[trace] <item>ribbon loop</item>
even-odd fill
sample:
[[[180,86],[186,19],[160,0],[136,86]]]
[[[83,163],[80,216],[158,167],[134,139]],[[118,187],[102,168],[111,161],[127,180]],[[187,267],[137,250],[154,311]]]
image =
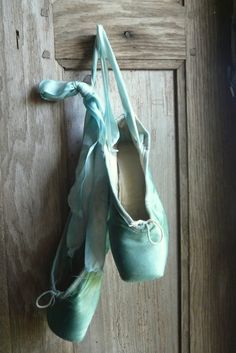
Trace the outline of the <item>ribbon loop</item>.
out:
[[[48,290],[44,292],[40,295],[38,297],[36,300],[36,306],[41,309],[46,308],[52,305],[54,305],[55,301],[55,296],[56,298],[59,294],[59,292],[55,292],[57,291],[50,289],[52,290]],[[49,295],[50,294],[51,296],[49,300],[46,304],[40,304],[41,299],[45,296]]]
[[[152,245],[156,245],[162,241],[163,237],[163,230],[160,224],[156,221],[152,219],[149,219],[145,221],[140,220],[131,222],[130,227],[133,227],[137,229],[140,229],[140,227],[146,227],[147,231],[147,236],[149,241]],[[160,238],[155,241],[151,238],[151,234],[149,226],[150,224],[154,224],[158,228],[160,232],[159,231]]]

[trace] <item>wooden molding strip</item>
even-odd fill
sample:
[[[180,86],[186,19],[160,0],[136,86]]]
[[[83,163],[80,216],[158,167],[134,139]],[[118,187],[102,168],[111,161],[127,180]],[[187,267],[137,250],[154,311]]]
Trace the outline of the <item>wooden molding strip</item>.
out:
[[[118,61],[121,68],[125,70],[160,70],[158,69],[165,70],[173,70],[177,69],[183,64],[183,60],[145,60],[147,61],[141,60],[129,60],[119,59]],[[63,59],[59,59],[58,62],[64,69],[69,70],[87,70],[91,69],[91,60],[85,61],[75,60]]]

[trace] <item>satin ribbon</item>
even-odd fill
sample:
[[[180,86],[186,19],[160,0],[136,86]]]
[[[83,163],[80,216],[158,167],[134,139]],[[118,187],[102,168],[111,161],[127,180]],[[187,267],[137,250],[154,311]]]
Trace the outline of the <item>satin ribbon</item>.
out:
[[[95,88],[81,81],[73,81],[69,82],[50,80],[42,80],[39,85],[39,92],[41,97],[47,101],[59,101],[79,94],[83,97],[83,101],[86,108],[86,113],[85,124],[90,124],[88,131],[89,133],[88,138],[82,151],[83,156],[81,156],[82,164],[79,163],[76,169],[76,176],[75,181],[70,191],[68,198],[69,205],[74,215],[83,219],[89,223],[86,230],[85,245],[85,267],[87,271],[101,271],[104,265],[105,251],[103,253],[103,243],[105,244],[106,231],[90,230],[91,224],[91,217],[93,218],[94,211],[91,210],[90,199],[91,180],[86,176],[90,175],[91,163],[97,163],[97,173],[94,178],[104,179],[104,175],[105,165],[103,168],[102,152],[106,137],[106,130],[103,117],[104,114],[101,103],[95,91]],[[73,235],[68,234],[67,239],[67,244],[68,250],[71,254],[76,248],[76,240]],[[101,200],[101,208],[103,207],[105,211],[99,210],[106,214],[105,207],[108,207],[108,201],[106,202]],[[107,191],[103,190],[104,198]],[[101,183],[97,186],[101,188]],[[98,239],[93,238],[98,235]],[[96,123],[94,126],[94,120]],[[90,216],[90,210],[92,213]]]

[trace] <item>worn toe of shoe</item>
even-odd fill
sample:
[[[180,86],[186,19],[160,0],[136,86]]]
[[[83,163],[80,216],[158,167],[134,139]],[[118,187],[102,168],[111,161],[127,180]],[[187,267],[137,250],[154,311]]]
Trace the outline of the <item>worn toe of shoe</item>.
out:
[[[168,248],[168,237],[164,236],[160,242],[150,243],[146,230],[142,231],[136,231],[122,224],[114,224],[110,224],[110,240],[112,253],[121,278],[126,281],[143,281],[161,278],[164,274],[167,260]],[[159,237],[154,226],[150,231],[150,235],[154,241],[155,239]]]
[[[79,288],[64,298],[56,297],[54,305],[48,308],[47,317],[49,327],[56,335],[65,340],[73,342],[81,342],[84,338],[97,306],[99,300],[102,281],[102,273],[87,273],[87,274]]]

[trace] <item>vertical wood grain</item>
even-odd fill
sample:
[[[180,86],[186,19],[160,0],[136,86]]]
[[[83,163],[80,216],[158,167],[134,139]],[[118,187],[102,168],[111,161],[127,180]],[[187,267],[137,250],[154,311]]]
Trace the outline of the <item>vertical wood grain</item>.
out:
[[[236,164],[235,151],[236,132],[235,115],[235,102],[233,106],[227,79],[227,67],[230,62],[230,36],[231,14],[231,1],[220,1],[192,0],[186,2],[188,27],[187,34],[187,61],[186,65],[187,81],[188,128],[189,150],[188,158],[189,164],[189,195],[190,239],[190,326],[191,348],[192,353],[206,352],[211,353],[233,353],[236,349],[236,340],[235,331],[236,323],[235,308],[236,286],[236,264],[235,260],[236,248],[235,228],[236,230],[235,203],[236,190],[235,186],[236,176],[235,168]]]
[[[177,247],[177,191],[176,160],[176,130],[174,100],[174,88],[173,71],[123,71],[128,90],[135,110],[141,120],[150,131],[152,142],[150,161],[155,181],[168,214],[170,230],[170,243],[168,264],[165,277],[158,281],[133,284],[123,282],[119,277],[110,253],[106,262],[104,282],[101,301],[85,340],[81,345],[74,344],[75,352],[90,352],[97,353],[104,352],[119,353],[123,352],[136,353],[153,353],[160,352],[167,353],[178,352],[179,330],[179,306],[178,279],[179,275]],[[72,159],[77,159],[77,146],[81,137],[81,128],[83,124],[84,111],[81,98],[74,97],[65,101],[65,114],[71,122],[67,126],[73,153]],[[115,84],[111,74],[112,96],[114,111],[117,116],[122,113],[121,104],[115,88]],[[64,80],[78,79],[83,80],[89,72],[66,72],[64,74]],[[101,95],[102,93],[99,74],[98,89]],[[73,175],[74,161],[70,174]]]
[[[0,46],[2,55],[0,63],[0,92],[1,126],[0,133],[1,155],[1,183],[0,200],[1,204],[0,271],[1,288],[0,295],[1,312],[0,317],[0,353],[72,352],[72,346],[64,342],[58,342],[47,327],[44,313],[35,307],[35,300],[41,291],[48,289],[49,273],[53,254],[60,235],[65,216],[66,185],[65,142],[63,126],[62,104],[44,104],[39,98],[35,88],[42,78],[62,78],[62,70],[53,58],[54,53],[51,5],[46,1],[10,1],[1,0],[0,5],[1,12],[0,27]]]
[[[189,305],[189,287],[190,283],[189,270],[189,196],[188,173],[188,145],[187,126],[186,103],[186,76],[185,63],[183,63],[179,69],[175,73],[175,91],[176,120],[177,142],[177,152],[178,160],[177,158],[178,192],[177,196],[179,209],[178,207],[179,233],[180,237],[178,245],[179,246],[178,250],[180,254],[179,262],[180,274],[179,278],[180,296],[180,300],[179,305],[181,326],[180,327],[180,349],[181,353],[190,353],[190,346],[189,313],[190,308]]]
[[[6,252],[4,224],[4,206],[3,199],[4,201],[3,190],[3,171],[2,164],[3,166],[4,157],[7,152],[7,141],[5,137],[4,118],[4,113],[7,108],[7,91],[3,89],[6,83],[6,78],[3,74],[5,71],[6,64],[4,60],[0,60],[0,159],[1,163],[0,174],[0,269],[0,284],[1,282],[0,301],[1,308],[0,315],[1,328],[0,339],[0,352],[11,352],[11,333],[10,326],[9,309],[8,286],[7,273]],[[4,48],[4,29],[3,22],[1,19],[0,24],[0,49],[3,54]],[[3,5],[1,0],[0,5],[0,13],[3,14]]]

